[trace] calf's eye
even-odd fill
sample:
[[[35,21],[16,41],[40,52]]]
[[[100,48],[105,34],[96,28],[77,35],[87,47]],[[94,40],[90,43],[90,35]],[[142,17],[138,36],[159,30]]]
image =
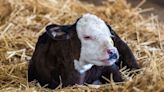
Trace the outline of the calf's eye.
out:
[[[84,36],[84,39],[87,40],[92,39],[90,36]]]

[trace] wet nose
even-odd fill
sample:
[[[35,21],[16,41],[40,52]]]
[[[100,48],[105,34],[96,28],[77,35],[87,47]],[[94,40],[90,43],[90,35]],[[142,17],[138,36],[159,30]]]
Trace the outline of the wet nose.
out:
[[[109,55],[109,60],[112,59],[117,59],[118,57],[117,53],[115,51],[111,50],[107,50],[107,52]]]
[[[108,48],[107,53],[109,54],[113,54],[112,50],[109,50]]]
[[[116,53],[114,53],[110,55],[109,59],[117,59],[118,57]]]

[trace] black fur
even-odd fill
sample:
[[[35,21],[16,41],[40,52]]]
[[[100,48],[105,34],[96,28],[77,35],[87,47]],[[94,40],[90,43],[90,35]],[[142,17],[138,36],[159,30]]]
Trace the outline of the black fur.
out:
[[[56,88],[61,82],[63,85],[63,87],[70,86],[76,84],[81,84],[80,81],[80,77],[81,77],[80,73],[77,72],[74,67],[74,59],[79,59],[80,55],[80,51],[81,45],[80,41],[77,36],[76,29],[76,24],[63,26],[62,26],[54,24],[46,27],[47,32],[43,33],[39,38],[37,43],[31,60],[29,64],[28,73],[28,80],[29,82],[35,80],[36,80],[43,86],[47,84],[48,89],[49,88]],[[130,49],[125,42],[121,40],[119,36],[113,31],[109,25],[108,26],[113,36],[113,40],[115,45],[119,51],[120,57],[118,62],[112,66],[94,66],[89,70],[85,73],[85,77],[84,78],[83,83],[92,83],[96,80],[100,80],[103,83],[108,82],[101,77],[103,76],[107,78],[110,79],[110,76],[112,73],[114,81],[119,82],[123,81],[123,80],[119,71],[120,62],[123,62],[123,66],[126,66],[131,69],[139,69],[139,67],[133,54]],[[60,36],[53,38],[49,33],[53,31],[56,32],[65,32],[65,35]],[[67,39],[66,35],[70,37]],[[56,29],[52,31],[52,28]],[[56,28],[53,27],[58,27]]]

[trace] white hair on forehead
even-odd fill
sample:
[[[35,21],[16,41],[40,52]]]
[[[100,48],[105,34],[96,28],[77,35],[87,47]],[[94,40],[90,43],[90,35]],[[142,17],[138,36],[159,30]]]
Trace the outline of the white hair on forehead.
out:
[[[88,23],[95,22],[95,24],[104,23],[104,21],[99,18],[95,15],[94,15],[87,13],[88,14],[84,14],[80,20],[80,22],[86,23],[84,22]]]
[[[111,35],[111,34],[108,27],[107,26],[104,21],[95,15],[87,13],[88,14],[85,14],[81,17],[77,23],[76,29],[79,31],[86,30],[95,30],[99,29],[100,31],[103,30],[107,32]]]

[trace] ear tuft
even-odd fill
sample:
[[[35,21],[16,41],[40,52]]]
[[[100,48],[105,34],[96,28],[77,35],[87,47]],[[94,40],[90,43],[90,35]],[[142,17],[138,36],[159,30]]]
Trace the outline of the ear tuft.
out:
[[[55,39],[55,37],[60,36],[66,33],[62,31],[61,26],[54,24],[50,24],[52,25],[48,25],[46,28],[46,32],[51,38]]]
[[[46,31],[49,31],[59,26],[60,25],[52,24],[50,26],[49,24],[46,28]]]

